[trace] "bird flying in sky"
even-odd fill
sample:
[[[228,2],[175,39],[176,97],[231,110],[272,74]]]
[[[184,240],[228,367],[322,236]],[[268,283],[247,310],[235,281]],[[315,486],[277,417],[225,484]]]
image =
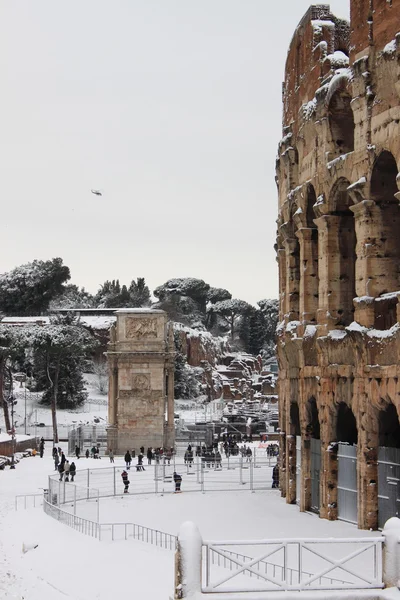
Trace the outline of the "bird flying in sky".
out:
[[[102,192],[100,190],[92,189],[91,192],[96,195],[98,196],[102,196]]]

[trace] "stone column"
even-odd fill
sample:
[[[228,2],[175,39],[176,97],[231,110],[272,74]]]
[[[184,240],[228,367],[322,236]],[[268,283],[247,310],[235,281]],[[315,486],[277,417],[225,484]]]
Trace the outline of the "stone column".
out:
[[[318,323],[334,327],[340,319],[338,312],[340,305],[340,254],[338,230],[339,230],[340,217],[335,215],[324,215],[315,220],[318,227],[319,276],[319,298]]]
[[[376,297],[388,290],[395,290],[398,288],[396,268],[397,264],[392,255],[387,255],[387,248],[394,240],[389,239],[392,235],[390,227],[384,224],[380,207],[373,200],[364,200],[350,207],[355,216],[355,223],[357,243],[356,280],[356,292],[358,297],[367,296]],[[355,319],[358,320],[357,315],[357,305]]]
[[[311,445],[309,433],[302,430],[301,443],[301,479],[300,502],[300,511],[304,512],[310,510],[311,506]]]
[[[297,238],[289,238],[285,240],[286,258],[286,310],[285,315],[288,321],[297,320],[299,319],[299,303],[300,269],[299,260],[300,262],[299,243]]]
[[[374,394],[379,394],[379,387],[377,381],[373,379],[367,387],[368,393],[364,393],[364,402],[361,402],[362,410],[358,410],[358,443],[357,452],[358,506],[358,525],[359,529],[374,530],[378,529],[378,464],[379,432],[378,413],[371,403]],[[364,381],[360,381],[360,387],[364,388]],[[363,391],[359,388],[358,393]]]
[[[316,323],[316,315],[318,308],[318,233],[316,229],[306,228],[300,228],[296,234],[300,242],[300,304],[299,309],[301,321],[305,324],[312,323]]]
[[[286,287],[286,254],[285,249],[278,249],[277,255],[279,274],[279,286],[280,320],[283,320],[284,316],[287,312],[288,308],[286,304],[287,300]]]
[[[169,366],[167,373],[168,380],[167,389],[167,438],[166,443],[167,447],[172,447],[174,444],[175,435],[174,434],[175,429],[174,418],[174,370],[173,366]]]
[[[321,406],[321,425],[320,429],[321,441],[321,460],[320,483],[320,517],[330,520],[336,520],[338,512],[338,445],[336,441],[336,426],[337,420],[336,407],[334,403],[334,396],[332,389],[331,381],[327,379],[321,382],[321,395],[323,399],[323,406]]]

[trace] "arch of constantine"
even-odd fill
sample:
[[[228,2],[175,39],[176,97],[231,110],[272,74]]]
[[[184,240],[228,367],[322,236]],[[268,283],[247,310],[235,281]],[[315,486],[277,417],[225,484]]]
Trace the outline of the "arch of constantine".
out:
[[[116,311],[117,320],[111,329],[107,355],[109,370],[109,390],[108,399],[109,425],[107,433],[109,447],[116,453],[124,454],[128,449],[138,452],[140,447],[170,447],[174,445],[174,344],[172,327],[165,312],[161,310],[139,309],[121,309]]]
[[[400,423],[400,301],[400,3],[386,0],[351,0],[351,23],[336,18],[325,4],[311,6],[297,27],[288,51],[283,89],[283,137],[279,145],[276,172],[279,195],[277,247],[280,284],[280,324],[278,330],[279,389],[281,442],[281,490],[288,503],[298,502],[301,510],[313,510],[328,519],[342,518],[358,523],[359,528],[376,529],[387,517],[396,515],[400,509]]]

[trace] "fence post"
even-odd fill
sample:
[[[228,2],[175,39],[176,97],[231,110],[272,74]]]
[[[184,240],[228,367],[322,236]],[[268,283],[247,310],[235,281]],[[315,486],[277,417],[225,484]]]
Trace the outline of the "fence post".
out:
[[[240,485],[243,485],[243,457],[241,454],[239,462],[240,474]]]
[[[194,523],[188,521],[182,524],[179,531],[175,556],[175,591],[174,598],[177,599],[195,597],[201,593],[201,572],[202,550],[202,540],[201,535],[197,527]]]
[[[383,546],[383,581],[386,587],[392,587],[397,586],[400,578],[400,519],[396,517],[391,517],[386,522],[382,532],[385,538],[385,542]]]
[[[114,482],[113,480],[114,490],[114,497],[116,494],[116,467],[114,467],[113,470],[113,476]]]
[[[255,492],[254,487],[254,482],[253,478],[254,474],[253,467],[254,469],[254,465],[251,459],[250,461],[250,489],[252,492],[253,493]]]
[[[75,485],[74,488],[74,516],[76,516],[76,505],[77,501],[76,496],[76,491],[77,489]]]
[[[89,489],[90,485],[89,487],[90,477],[90,471],[88,468],[87,473],[87,499],[89,499]]]

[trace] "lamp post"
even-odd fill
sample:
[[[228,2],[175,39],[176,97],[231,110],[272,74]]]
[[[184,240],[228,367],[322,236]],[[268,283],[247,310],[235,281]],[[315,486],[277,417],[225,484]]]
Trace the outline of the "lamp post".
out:
[[[13,380],[11,368],[9,369],[10,385],[10,394],[8,400],[11,404],[11,425],[12,447],[12,455],[10,469],[15,469],[15,436],[14,413],[14,407],[13,384]]]

